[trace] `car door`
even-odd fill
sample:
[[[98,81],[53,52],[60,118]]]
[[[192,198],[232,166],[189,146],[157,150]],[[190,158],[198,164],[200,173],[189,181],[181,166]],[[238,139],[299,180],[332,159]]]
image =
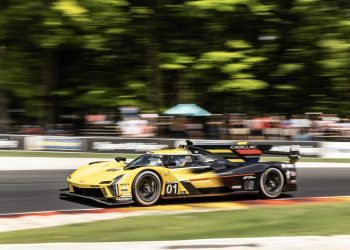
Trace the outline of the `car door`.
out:
[[[200,189],[206,189],[222,187],[223,185],[222,181],[218,177],[216,173],[212,168],[209,162],[205,162],[198,157],[194,155],[185,155],[177,156],[173,155],[169,157],[169,169],[173,176],[182,184],[189,189],[198,191],[197,194],[200,193]]]

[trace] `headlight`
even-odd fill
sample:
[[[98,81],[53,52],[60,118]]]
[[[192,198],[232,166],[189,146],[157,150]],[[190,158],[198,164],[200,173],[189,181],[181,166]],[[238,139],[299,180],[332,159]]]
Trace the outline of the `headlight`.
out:
[[[124,175],[121,175],[115,178],[110,186],[108,186],[109,191],[110,191],[113,196],[117,196],[118,194],[118,185],[117,185],[118,183]]]

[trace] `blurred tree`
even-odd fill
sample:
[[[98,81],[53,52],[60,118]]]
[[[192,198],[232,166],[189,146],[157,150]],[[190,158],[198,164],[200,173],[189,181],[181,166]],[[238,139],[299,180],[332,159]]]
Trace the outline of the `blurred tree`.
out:
[[[66,54],[73,52],[77,56],[83,55],[76,61],[81,64],[83,59],[94,61],[99,54],[106,55],[108,50],[112,50],[113,42],[118,42],[118,36],[126,31],[123,25],[128,21],[121,9],[129,4],[122,0],[88,0],[81,3],[75,0],[44,0],[32,2],[27,2],[12,0],[5,0],[0,8],[1,22],[0,32],[1,36],[1,43],[8,48],[9,53],[21,53],[38,66],[28,72],[24,70],[17,73],[27,78],[26,84],[39,86],[40,92],[34,91],[33,98],[39,97],[42,107],[34,114],[45,123],[53,122],[55,118],[55,105],[57,101],[56,94],[70,98],[75,94],[76,90],[70,83],[79,82],[78,89],[81,84],[90,84],[93,79],[74,71],[74,80],[65,78],[68,77],[63,73],[67,67],[71,67],[70,62],[64,60]],[[28,61],[16,61],[18,69],[22,66],[28,68]],[[14,90],[20,87],[11,84],[7,79],[9,90]],[[69,85],[69,91],[62,91],[60,85]],[[8,55],[4,60],[8,60],[12,55]],[[38,75],[35,77],[28,76],[29,74]]]
[[[349,115],[349,70],[349,20],[350,2],[343,0],[296,0],[288,1],[266,0],[166,0],[162,1],[130,0],[39,0],[35,1],[1,0],[0,5],[0,96],[0,129],[7,130],[10,120],[8,108],[26,108],[22,122],[40,121],[44,123],[54,122],[61,114],[73,112],[115,112],[120,105],[137,105],[144,109],[161,111],[171,105],[181,102],[195,102],[216,113],[229,112],[259,113],[264,112],[297,113],[308,111],[338,112]]]

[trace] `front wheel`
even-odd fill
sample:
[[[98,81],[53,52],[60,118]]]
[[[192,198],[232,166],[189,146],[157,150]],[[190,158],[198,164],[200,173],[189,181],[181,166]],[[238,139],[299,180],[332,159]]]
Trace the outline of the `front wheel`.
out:
[[[282,171],[277,168],[269,168],[262,173],[260,180],[260,185],[261,195],[265,198],[276,198],[280,196],[282,192],[284,184],[284,177]]]
[[[138,205],[145,206],[150,206],[154,204],[159,200],[161,192],[161,181],[157,174],[151,171],[145,171],[140,173],[136,176],[136,177],[133,184],[133,197],[135,201]]]

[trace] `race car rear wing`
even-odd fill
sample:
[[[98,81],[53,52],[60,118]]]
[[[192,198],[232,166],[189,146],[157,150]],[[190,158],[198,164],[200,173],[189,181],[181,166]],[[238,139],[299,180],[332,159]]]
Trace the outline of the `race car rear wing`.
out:
[[[290,164],[297,162],[300,157],[300,145],[291,145],[289,151],[279,151],[273,150],[273,145],[261,144],[257,145],[249,144],[249,142],[224,143],[202,142],[204,141],[195,142],[188,140],[186,140],[187,145],[183,145],[182,147],[188,147],[202,149],[206,151],[219,156],[228,160],[232,162],[258,162],[262,154],[267,155],[275,155],[288,156]]]
[[[266,152],[264,152],[264,154],[271,155],[282,155],[288,156],[289,160],[289,162],[294,164],[295,163],[301,158],[300,151],[300,145],[291,145],[289,149],[289,152],[281,151],[277,151],[272,148]]]

